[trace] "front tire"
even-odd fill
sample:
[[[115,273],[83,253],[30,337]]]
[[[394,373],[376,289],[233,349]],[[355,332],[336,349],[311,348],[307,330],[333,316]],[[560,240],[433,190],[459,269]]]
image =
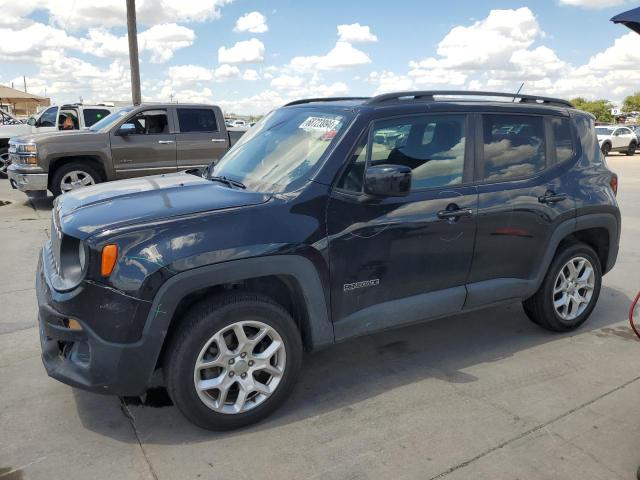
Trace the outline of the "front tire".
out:
[[[49,190],[53,193],[55,198],[62,194],[82,187],[94,185],[101,182],[102,178],[100,174],[92,165],[88,165],[77,162],[73,162],[61,166],[56,170],[50,182]]]
[[[549,330],[559,332],[564,332],[576,329],[587,320],[595,307],[601,288],[602,273],[599,259],[593,249],[584,243],[576,243],[568,246],[558,253],[551,264],[544,280],[538,291],[530,298],[523,302],[523,307],[527,315],[532,321]]]
[[[605,157],[609,155],[611,151],[612,146],[608,143],[604,143],[601,148],[601,151],[602,153]]]
[[[9,163],[9,156],[8,152],[4,151],[5,152],[0,153],[0,178],[7,178],[7,170]]]
[[[189,421],[203,428],[219,431],[239,428],[261,421],[283,404],[293,389],[300,370],[302,358],[302,344],[299,331],[291,315],[281,306],[264,295],[230,292],[202,301],[190,310],[183,319],[170,344],[164,364],[168,393],[177,407]]]

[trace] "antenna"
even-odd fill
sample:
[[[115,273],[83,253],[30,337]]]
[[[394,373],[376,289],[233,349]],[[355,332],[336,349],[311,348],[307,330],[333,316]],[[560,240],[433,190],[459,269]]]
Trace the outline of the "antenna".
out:
[[[516,101],[515,100],[522,89],[525,83],[523,82],[522,82],[516,93],[513,98],[512,103]]]

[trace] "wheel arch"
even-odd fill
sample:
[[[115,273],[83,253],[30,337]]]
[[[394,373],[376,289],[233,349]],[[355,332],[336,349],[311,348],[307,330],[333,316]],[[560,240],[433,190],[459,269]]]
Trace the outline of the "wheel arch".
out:
[[[104,163],[98,155],[71,155],[67,156],[64,156],[53,159],[50,163],[48,173],[48,181],[50,186],[56,171],[61,167],[68,164],[77,162],[90,165],[97,170],[101,177],[100,181],[105,181],[107,178],[107,174]]]
[[[309,350],[333,343],[334,333],[321,279],[312,262],[304,257],[295,255],[279,255],[273,256],[236,260],[197,268],[177,274],[165,282],[156,295],[144,328],[143,337],[155,337],[155,341],[151,342],[157,349],[153,354],[156,367],[160,364],[170,339],[184,313],[195,303],[210,295],[234,289],[241,289],[267,295],[286,309],[297,322],[305,348]]]

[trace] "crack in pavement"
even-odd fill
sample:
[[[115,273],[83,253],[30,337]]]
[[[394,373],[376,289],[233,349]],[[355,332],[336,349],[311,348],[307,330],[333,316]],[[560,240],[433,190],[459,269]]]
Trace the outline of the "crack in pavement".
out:
[[[640,379],[640,375],[634,378],[584,403],[557,416],[546,422],[531,428],[514,437],[488,449],[483,452],[448,469],[434,476],[429,478],[429,480],[434,480],[442,478],[483,458],[523,438],[543,429],[552,424],[586,407],[591,405],[604,398],[625,388]]]
[[[133,431],[146,463],[148,467],[150,473],[154,480],[158,480],[158,476],[153,467],[141,440],[139,433],[136,427],[134,418],[130,410],[121,397],[119,397],[120,404],[121,410],[123,414],[128,420],[131,425]]]

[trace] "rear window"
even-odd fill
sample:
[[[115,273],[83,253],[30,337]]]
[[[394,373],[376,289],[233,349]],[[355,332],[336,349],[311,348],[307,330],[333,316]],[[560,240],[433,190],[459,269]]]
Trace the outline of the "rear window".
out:
[[[552,118],[551,123],[554,136],[555,149],[557,162],[560,163],[570,159],[573,155],[573,146],[570,123],[568,119],[560,118]]]
[[[91,127],[99,121],[108,116],[111,112],[105,109],[96,109],[91,108],[87,109],[84,109],[83,112],[85,127]]]
[[[483,115],[484,163],[484,179],[490,181],[504,181],[532,176],[546,168],[545,141],[543,117],[522,115],[495,115]]]
[[[184,133],[193,132],[214,132],[218,130],[217,124],[214,111],[210,109],[206,109],[202,108],[198,109],[190,108],[177,108],[180,132]]]

